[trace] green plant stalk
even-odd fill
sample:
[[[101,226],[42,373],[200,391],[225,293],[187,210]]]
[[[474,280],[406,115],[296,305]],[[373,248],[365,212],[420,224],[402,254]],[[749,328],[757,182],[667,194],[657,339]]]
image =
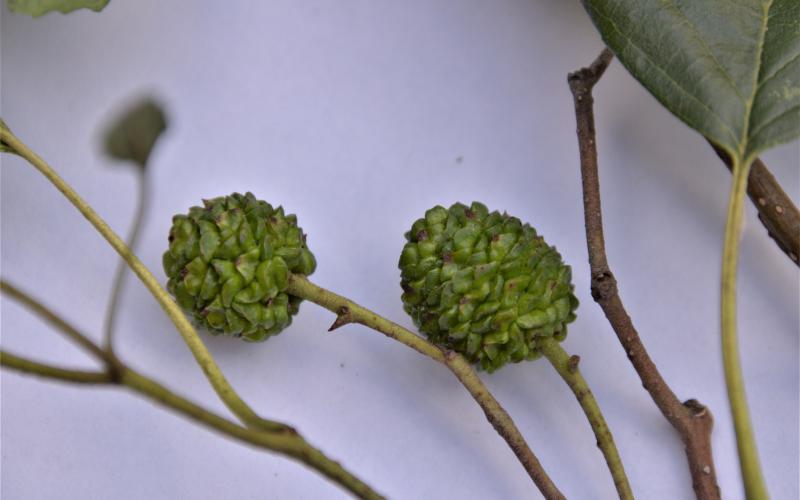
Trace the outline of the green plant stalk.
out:
[[[95,211],[45,161],[23,143],[0,120],[0,143],[26,160],[46,177],[79,211],[120,255],[159,303],[178,330],[215,391],[230,410],[243,422],[249,426],[260,429],[276,431],[285,430],[285,425],[261,418],[242,400],[229,383],[194,328],[177,305],[149,270],[131,251],[119,237]]]
[[[375,500],[384,498],[336,462],[328,458],[319,450],[292,433],[272,432],[243,427],[206,410],[186,399],[171,392],[156,382],[130,369],[122,371],[121,382],[135,391],[160,404],[187,416],[196,422],[222,433],[239,441],[261,448],[278,452],[296,459],[321,473],[349,491],[359,498]]]
[[[279,431],[271,431],[242,427],[204,409],[180,396],[173,393],[155,381],[133,370],[114,355],[102,349],[87,336],[35,299],[1,279],[2,293],[18,301],[107,367],[106,372],[88,372],[66,369],[41,363],[0,351],[0,365],[25,373],[62,381],[89,384],[107,384],[126,385],[159,403],[187,416],[204,425],[243,442],[265,449],[285,454],[297,459],[331,479],[360,498],[377,499],[383,497],[335,462],[307,443],[302,436],[288,426]],[[273,440],[277,436],[294,439],[297,443],[286,445],[285,439]]]
[[[770,497],[761,470],[752,424],[750,419],[738,346],[737,331],[737,313],[736,296],[738,257],[743,215],[743,206],[752,157],[743,162],[733,161],[733,181],[729,199],[723,252],[721,292],[721,321],[723,362],[729,402],[734,422],[739,460],[746,497],[750,500],[760,500]]]
[[[104,343],[103,348],[113,354],[113,339],[119,302],[127,273],[128,267],[125,260],[119,259],[113,279],[111,295],[108,305],[104,327]],[[138,182],[137,187],[138,196],[136,209],[130,231],[126,243],[127,247],[134,253],[138,241],[148,205],[149,191],[149,183],[147,177],[147,169],[143,166],[136,169]]]
[[[66,336],[89,354],[98,359],[103,359],[106,355],[98,346],[77,330],[77,329],[40,303],[12,284],[0,278],[0,291],[20,303]]]
[[[615,444],[613,436],[593,395],[587,383],[578,369],[579,357],[569,355],[554,338],[549,338],[537,344],[542,352],[573,392],[585,414],[597,439],[597,444],[604,457],[612,477],[620,499],[628,500],[634,499],[624,467]]]
[[[473,397],[483,410],[488,420],[499,434],[507,443],[538,488],[547,499],[564,499],[563,495],[554,484],[534,454],[511,418],[483,383],[464,357],[452,351],[445,351],[405,328],[384,318],[348,299],[315,284],[302,276],[290,275],[286,292],[316,304],[336,314],[337,318],[329,330],[334,329],[349,323],[357,323],[368,327],[404,344],[420,353],[446,365]]]
[[[88,384],[123,385],[142,395],[156,403],[179,413],[199,424],[243,443],[259,448],[281,453],[305,464],[314,469],[349,491],[358,498],[375,500],[384,498],[346,470],[338,463],[328,458],[318,450],[293,433],[264,431],[240,426],[203,408],[187,399],[174,393],[154,380],[126,366],[122,366],[115,378],[110,372],[93,372],[65,369],[30,360],[4,351],[0,351],[0,366],[24,373],[71,383]]]
[[[313,283],[303,276],[292,274],[289,279],[287,290],[289,294],[308,300],[338,315],[337,322],[330,328],[332,330],[348,323],[358,323],[373,329],[412,348],[418,352],[444,364],[444,355],[441,349],[419,336],[399,325],[386,319],[346,298]]]
[[[0,350],[0,366],[1,366],[27,374],[35,375],[41,377],[79,384],[95,385],[102,384],[109,384],[113,382],[113,378],[110,373],[103,371],[89,371],[68,369],[49,365],[24,358],[5,351]]]

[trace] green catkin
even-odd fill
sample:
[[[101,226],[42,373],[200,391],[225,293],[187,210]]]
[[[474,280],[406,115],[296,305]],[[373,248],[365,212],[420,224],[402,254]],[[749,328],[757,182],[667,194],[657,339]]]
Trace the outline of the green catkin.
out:
[[[564,264],[559,253],[545,242],[532,227],[509,215],[490,211],[482,204],[474,202],[468,207],[458,202],[447,209],[439,205],[427,211],[424,218],[417,220],[405,236],[407,240],[399,261],[404,308],[421,331],[433,342],[461,353],[470,361],[491,372],[509,363],[538,358],[541,354],[536,341],[545,338],[565,339],[568,324],[574,320],[578,301],[573,292],[570,267]]]
[[[315,258],[306,245],[305,237],[294,215],[285,215],[282,207],[275,208],[250,194],[235,194],[204,201],[204,207],[193,206],[186,215],[175,215],[169,235],[169,248],[163,255],[163,266],[168,278],[167,289],[198,326],[204,327],[213,333],[239,337],[249,341],[262,341],[286,328],[298,310],[301,299],[285,293],[290,273],[310,276],[316,266]]]

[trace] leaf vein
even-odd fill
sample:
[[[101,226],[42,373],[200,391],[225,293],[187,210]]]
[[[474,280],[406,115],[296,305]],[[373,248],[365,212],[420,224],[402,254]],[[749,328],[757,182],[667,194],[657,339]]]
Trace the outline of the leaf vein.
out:
[[[734,90],[743,103],[746,101],[732,77],[725,67],[722,65],[713,53],[705,40],[698,31],[697,28],[681,9],[671,0],[662,0],[662,4],[674,11],[680,17],[685,20],[685,25],[690,29],[705,51],[717,67]]]
[[[630,37],[624,34],[616,24],[613,19],[601,12],[595,6],[590,4],[590,8],[599,16],[607,20],[609,24],[627,43],[627,44],[635,49],[644,56],[654,69],[658,71],[680,91],[705,109],[721,124],[723,129],[729,134],[735,144],[739,142],[737,137],[731,126],[722,119],[713,108],[709,107],[706,103],[695,96],[685,88],[676,80],[663,69],[657,65],[651,56],[641,48],[636,45]],[[673,112],[687,123],[691,122],[686,116],[673,109]]]
[[[756,130],[750,134],[750,138],[755,137],[767,127],[781,118],[790,113],[800,108],[800,104],[798,104],[789,108],[777,115],[760,124]]]
[[[794,62],[800,58],[800,51],[797,54],[779,68],[773,72],[768,76],[759,82],[759,92],[763,86],[769,81],[776,76]]]

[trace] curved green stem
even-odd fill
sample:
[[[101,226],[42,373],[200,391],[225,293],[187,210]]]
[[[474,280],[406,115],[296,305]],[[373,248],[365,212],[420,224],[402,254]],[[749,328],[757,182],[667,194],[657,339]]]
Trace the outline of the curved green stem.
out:
[[[631,488],[611,432],[593,395],[587,383],[578,370],[579,356],[570,356],[555,339],[550,338],[538,343],[542,352],[574,393],[588,420],[596,437],[598,446],[603,454],[612,477],[620,499],[634,499]]]
[[[107,372],[66,369],[42,363],[18,356],[8,352],[0,350],[0,365],[23,373],[39,376],[44,378],[55,379],[67,382],[82,384],[108,384],[113,383],[113,378],[111,374]]]
[[[210,429],[249,445],[286,455],[299,461],[318,471],[359,498],[376,500],[384,498],[345,469],[337,462],[327,457],[296,434],[289,432],[273,432],[247,428],[236,424],[205,409],[185,398],[172,392],[164,386],[126,366],[121,366],[116,378],[109,372],[93,372],[60,368],[11,354],[0,350],[0,365],[9,369],[46,378],[80,384],[123,385],[159,404],[173,410]]]
[[[243,422],[252,427],[265,430],[285,430],[285,425],[259,417],[237,394],[224,376],[203,342],[191,324],[177,305],[149,270],[131,251],[119,237],[95,211],[74,190],[67,182],[63,179],[40,157],[17,138],[4,124],[0,129],[0,143],[28,161],[31,165],[39,171],[67,198],[121,256],[158,302],[179,331],[215,391],[230,410]]]
[[[724,369],[729,401],[734,422],[740,466],[747,498],[751,500],[768,498],[768,493],[761,469],[751,421],[749,414],[738,346],[736,322],[736,297],[738,254],[743,214],[743,203],[751,163],[750,158],[743,163],[733,162],[733,181],[729,199],[724,241],[722,269],[721,312],[722,347]]]
[[[35,299],[5,280],[0,278],[0,291],[23,305],[29,309],[35,314],[60,331],[80,347],[98,359],[104,361],[107,355],[94,343],[91,340],[62,318]]]
[[[113,353],[113,339],[119,302],[127,273],[128,267],[125,261],[120,259],[117,264],[112,283],[111,296],[108,305],[104,327],[104,343],[103,348],[110,353]],[[136,168],[138,182],[137,189],[138,194],[137,203],[132,225],[127,240],[127,247],[134,253],[141,230],[148,204],[149,192],[149,185],[146,168]]]
[[[312,446],[300,435],[290,427],[282,424],[282,429],[274,431],[242,427],[201,407],[185,398],[173,393],[157,382],[137,372],[120,361],[112,354],[102,349],[86,336],[35,299],[3,281],[2,292],[19,301],[48,322],[58,331],[74,341],[107,366],[107,371],[103,372],[66,369],[38,362],[2,351],[0,351],[0,366],[21,372],[55,380],[83,384],[125,385],[160,404],[174,410],[207,427],[233,438],[260,448],[285,454],[302,462],[326,476],[359,498],[378,499],[383,497],[337,463]]]
[[[287,292],[317,304],[338,315],[330,330],[337,328],[349,323],[356,323],[364,325],[404,344],[420,353],[446,365],[473,397],[485,413],[487,419],[498,433],[507,443],[540,491],[548,500],[563,499],[563,495],[554,484],[529,446],[510,416],[503,408],[483,383],[464,357],[453,351],[445,351],[396,323],[392,322],[348,299],[321,287],[298,275],[290,275]]]
[[[418,352],[435,360],[444,363],[444,354],[439,348],[419,336],[399,325],[386,319],[346,298],[313,283],[301,275],[290,275],[287,289],[288,293],[310,301],[336,314],[337,318],[330,331],[348,323],[358,323],[373,329],[412,348]]]
[[[273,432],[243,427],[206,410],[192,402],[170,391],[155,381],[128,368],[122,371],[121,382],[135,391],[160,404],[176,411],[207,427],[240,441],[254,446],[282,453],[295,459],[311,467],[345,488],[358,498],[375,500],[384,498],[359,479],[346,470],[337,462],[328,458],[320,451],[292,432]]]

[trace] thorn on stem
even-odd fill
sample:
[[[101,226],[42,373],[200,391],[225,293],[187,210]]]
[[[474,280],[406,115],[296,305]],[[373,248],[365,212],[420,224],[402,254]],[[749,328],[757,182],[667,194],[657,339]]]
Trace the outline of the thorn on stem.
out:
[[[329,328],[328,331],[331,332],[353,321],[348,307],[344,306],[337,311],[337,318]]]
[[[571,355],[567,363],[567,369],[569,373],[573,374],[577,371],[580,360],[580,356],[576,355]]]

